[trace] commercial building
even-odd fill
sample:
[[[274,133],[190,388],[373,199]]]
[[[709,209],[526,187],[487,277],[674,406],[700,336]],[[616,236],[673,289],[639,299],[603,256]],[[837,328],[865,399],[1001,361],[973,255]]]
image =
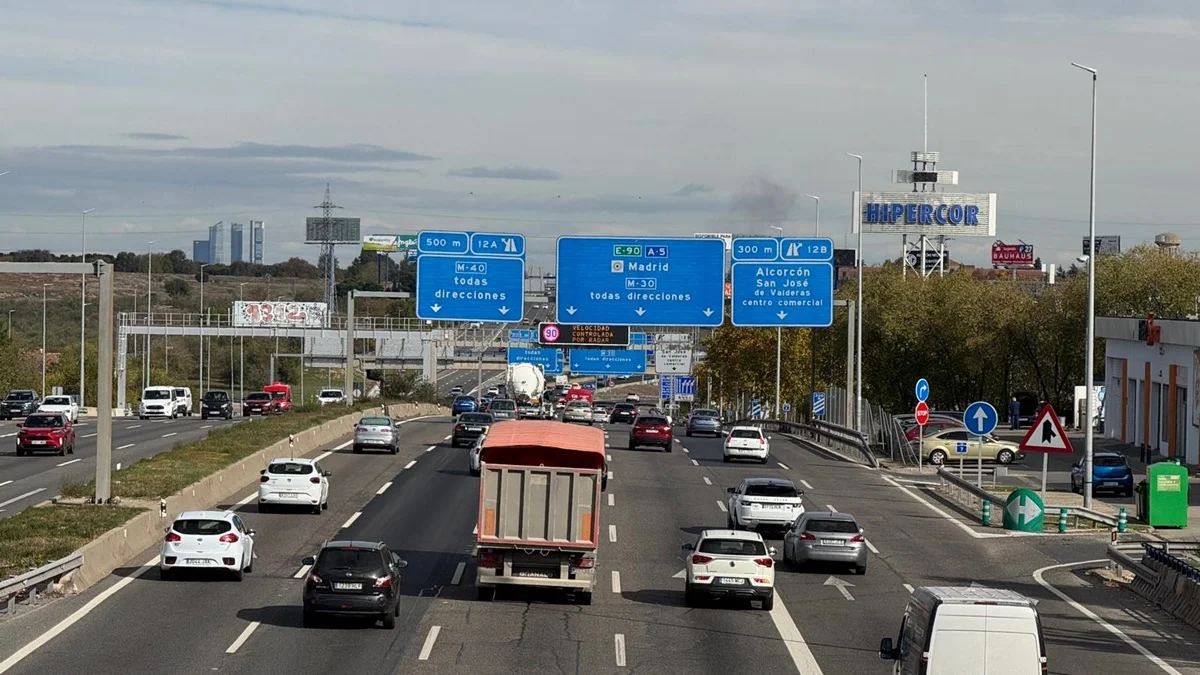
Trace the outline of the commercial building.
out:
[[[213,264],[224,264],[228,262],[224,237],[224,226],[223,222],[219,222],[209,227],[209,262]]]
[[[250,247],[251,251],[250,262],[257,265],[264,264],[264,222],[260,220],[259,221],[251,220],[249,222],[251,231],[250,234]]]
[[[230,262],[241,262],[245,260],[244,255],[244,237],[243,232],[244,226],[240,223],[231,223],[230,228]]]
[[[210,244],[209,240],[193,240],[193,249],[192,260],[201,264],[205,264],[210,262]]]
[[[1200,320],[1158,320],[1152,316],[1145,318],[1096,317],[1096,336],[1105,339],[1105,423],[1104,436],[1149,449],[1153,455],[1178,458],[1188,464],[1194,465],[1200,462],[1200,411],[1196,400],[1200,385]]]

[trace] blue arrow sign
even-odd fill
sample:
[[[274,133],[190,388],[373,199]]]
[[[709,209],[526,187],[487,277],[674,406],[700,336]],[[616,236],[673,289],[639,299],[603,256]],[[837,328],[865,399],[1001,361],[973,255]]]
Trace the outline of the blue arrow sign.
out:
[[[832,240],[827,238],[783,238],[780,242],[779,251],[781,260],[795,262],[801,261],[812,262],[832,262],[834,247]]]
[[[765,326],[772,327],[826,327],[833,324],[833,265],[827,262],[804,263],[796,262],[733,262],[731,312],[733,325],[741,327]]]
[[[513,251],[506,255],[475,255],[468,249],[472,234],[463,232],[422,231],[418,236],[418,245],[426,254],[417,258],[417,291],[416,314],[419,319],[494,322],[502,323],[519,321],[524,314],[524,241],[522,235],[489,234],[479,240],[498,244],[502,249],[511,239]],[[460,251],[452,256],[444,253],[452,251]]]
[[[511,256],[525,258],[525,239],[523,235],[516,234],[490,233],[470,233],[470,249],[473,254],[478,255]]]
[[[996,427],[998,422],[997,410],[989,403],[980,401],[971,404],[965,409],[963,421],[969,432],[977,436],[989,435]]]
[[[718,239],[664,238],[648,239],[564,236],[557,239],[557,322],[572,324],[654,325],[665,326],[720,326],[724,319],[724,243]]]
[[[921,378],[916,382],[915,389],[916,398],[920,402],[926,402],[930,392],[929,384],[925,378]]]
[[[692,395],[695,395],[695,378],[690,376],[678,376],[676,394]]]
[[[732,251],[732,260],[736,262],[741,261],[776,261],[779,257],[779,239],[768,237],[742,237],[734,239]]]
[[[646,372],[646,352],[642,350],[582,349],[572,348],[569,355],[571,373],[577,375],[623,375],[642,374]]]
[[[507,357],[509,364],[528,363],[542,367],[545,374],[554,375],[563,373],[564,356],[563,350],[559,348],[529,348],[509,347]]]

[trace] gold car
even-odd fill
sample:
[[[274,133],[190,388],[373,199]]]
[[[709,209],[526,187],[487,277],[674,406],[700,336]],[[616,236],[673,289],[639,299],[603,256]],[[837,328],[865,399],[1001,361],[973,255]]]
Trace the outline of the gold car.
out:
[[[961,428],[946,430],[925,436],[923,442],[923,450],[928,463],[935,465],[942,465],[948,460],[960,459],[977,460],[982,453],[982,459],[1003,464],[1008,464],[1014,461],[1023,459],[1025,455],[1016,443],[1000,440],[988,434],[982,437],[971,434],[966,430]]]

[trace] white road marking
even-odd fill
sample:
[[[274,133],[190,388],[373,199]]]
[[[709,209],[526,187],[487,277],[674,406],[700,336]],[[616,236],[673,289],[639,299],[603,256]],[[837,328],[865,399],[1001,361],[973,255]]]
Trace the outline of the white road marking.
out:
[[[431,445],[433,446],[429,446],[425,451],[426,452],[430,452],[436,448],[437,446],[435,445]]]
[[[319,462],[323,460],[333,454],[333,451],[328,451],[321,454],[314,458],[314,462]]]
[[[234,654],[247,640],[260,624],[257,620],[250,623],[237,639],[234,641],[226,651],[227,654]]]
[[[341,526],[343,530],[344,529],[350,527],[362,514],[361,510],[360,512],[356,512]]]
[[[445,437],[444,436],[443,441],[448,441],[452,439],[452,436],[449,435]]]
[[[723,512],[727,512],[727,508],[725,504],[721,501],[717,501],[718,506],[721,511]]]
[[[615,634],[615,654],[616,666],[622,668],[626,666],[625,642],[625,638],[623,634]]]
[[[303,565],[293,577],[295,579],[303,578],[311,569],[311,565]]]
[[[257,493],[252,493],[245,497],[233,505],[233,509],[235,510],[239,508],[256,499],[258,495]]]
[[[177,435],[177,432],[169,432],[171,433],[164,434],[161,438],[166,438],[171,437]]]
[[[126,428],[130,429],[134,429],[139,428],[143,426],[142,424],[137,424],[135,425],[131,425],[128,427]]]
[[[419,661],[427,661],[430,656],[438,635],[440,632],[440,626],[431,626],[430,631],[423,645],[418,658]]]
[[[832,513],[837,513],[837,509],[835,508],[830,504],[826,504],[826,510]]]
[[[1107,559],[1093,560],[1053,565],[1041,568],[1033,572],[1033,577],[1036,582],[1085,616],[1091,619],[1124,642],[1164,671],[1172,675],[1181,675],[1178,671],[1130,637],[1118,628],[1109,623],[1043,579],[1043,574],[1048,571],[1068,567],[1103,564],[1109,563]]]
[[[616,526],[613,524],[609,524],[609,536],[610,542],[614,543],[617,541]]]
[[[377,490],[376,495],[381,495],[394,483],[391,481],[389,481],[384,484]]]
[[[0,482],[0,487],[3,487],[10,484],[14,482],[13,480],[8,480],[6,481]]]
[[[0,503],[0,507],[4,507],[21,500],[30,497],[46,490],[46,488],[39,488]]]
[[[814,489],[810,483],[803,479],[799,479],[803,486],[804,485],[806,489],[810,490],[814,490]]]
[[[615,498],[613,494],[609,492],[608,497],[608,505],[611,507],[615,506]]]
[[[694,459],[691,459],[691,461],[693,464],[693,465],[698,467],[699,465],[698,461]]]
[[[877,555],[879,554],[879,550],[875,546],[869,539],[863,539],[868,549],[873,553]]]
[[[899,484],[887,476],[883,476],[884,480],[904,492],[936,513],[961,529],[974,538],[989,538],[1005,536],[1004,535],[989,533],[979,533],[911,490]]]
[[[127,444],[116,447],[117,450],[121,450],[129,448],[134,446],[136,444],[132,443]]]
[[[612,591],[617,594],[621,594],[621,588],[620,575],[619,571],[613,570],[611,574],[612,576]]]
[[[784,470],[790,470],[790,468],[786,465],[780,462],[777,462],[777,465]]]
[[[71,460],[55,465],[58,467],[62,467],[81,461],[81,458],[77,458],[72,460]]]
[[[451,581],[451,585],[459,585],[462,580],[463,574],[465,570],[466,563],[460,561],[457,565]]]
[[[415,465],[416,464],[416,460],[412,460],[406,464],[403,468],[405,470],[409,469]]]
[[[18,432],[11,432],[13,433],[3,434],[5,435],[0,435],[0,438],[7,438],[11,437],[16,436]]]
[[[690,452],[688,448],[684,447],[682,447],[682,450],[686,453],[690,454]]]
[[[706,476],[703,479],[704,483],[711,486],[712,484],[711,480]]]
[[[914,588],[912,585],[905,583],[904,582],[903,586],[909,593],[913,593]]]
[[[475,525],[473,531],[472,535],[478,535],[478,525]]]
[[[203,425],[198,428],[202,429],[207,429],[212,427],[214,425],[210,424],[208,425]]]
[[[608,480],[613,480],[614,475],[613,471],[609,470],[608,473]]]
[[[98,433],[92,433],[90,434],[82,435],[81,438],[89,438],[94,437],[98,435]]]
[[[612,456],[611,454],[607,454],[606,457],[607,461],[612,461]]]
[[[769,614],[792,659],[797,672],[807,675],[824,675],[821,669],[786,607],[777,588],[775,594],[774,604]]]
[[[0,674],[5,673],[60,634],[82,619],[107,599],[127,586],[158,564],[160,559],[156,556],[128,576],[120,580],[99,594],[93,599],[34,640],[27,644],[0,663]]]

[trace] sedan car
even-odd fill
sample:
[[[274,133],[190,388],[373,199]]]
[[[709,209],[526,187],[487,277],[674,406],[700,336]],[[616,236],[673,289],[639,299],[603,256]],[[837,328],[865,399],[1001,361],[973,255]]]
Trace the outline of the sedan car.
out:
[[[723,461],[728,463],[735,459],[754,459],[764,464],[768,461],[770,453],[769,441],[760,428],[751,426],[736,426],[731,429],[724,442],[723,449]]]
[[[660,447],[667,452],[672,452],[673,435],[671,425],[666,417],[651,415],[640,415],[635,421],[630,432],[629,444],[628,449],[633,450],[640,446],[649,446]]]
[[[638,413],[636,405],[629,403],[619,403],[614,406],[609,422],[613,424],[620,423],[632,424],[636,418]]]
[[[356,425],[353,443],[353,453],[359,453],[368,448],[378,448],[386,450],[391,454],[398,454],[399,432],[394,419],[384,416],[363,416]]]
[[[71,396],[47,396],[37,407],[37,412],[54,413],[60,413],[66,415],[72,423],[78,422],[79,414],[79,406]]]
[[[369,617],[381,622],[384,629],[395,629],[401,594],[401,572],[408,564],[381,542],[339,540],[326,542],[316,556],[303,559],[302,564],[310,567],[305,583],[303,595],[303,626],[314,627],[320,617]]]
[[[760,478],[745,478],[739,486],[728,488],[727,518],[730,529],[789,528],[805,511],[803,504],[803,493],[790,480],[782,478]]]
[[[518,415],[520,419],[538,419],[541,415],[541,407],[535,403],[529,402],[518,405]]]
[[[243,417],[248,417],[254,414],[259,414],[264,416],[276,413],[278,410],[276,403],[271,393],[265,392],[253,392],[246,395],[243,401],[242,413]]]
[[[485,435],[494,421],[492,416],[487,413],[465,413],[459,416],[452,433],[451,442],[452,447],[457,447],[461,444],[469,445]]]
[[[774,548],[769,548],[760,534],[731,530],[703,530],[696,544],[683,544],[683,550],[689,553],[685,565],[685,604],[690,607],[698,606],[704,600],[723,598],[735,598],[760,601],[764,610],[769,611],[773,608],[774,590]]]
[[[15,449],[18,456],[29,455],[36,451],[46,451],[61,456],[74,453],[75,432],[73,424],[64,414],[36,412],[30,415],[20,424],[16,437]]]
[[[1110,491],[1128,497],[1133,496],[1134,482],[1133,473],[1124,454],[1113,452],[1098,452],[1093,454],[1093,492]],[[1070,476],[1072,492],[1083,493],[1084,471],[1083,460],[1079,460],[1072,467]]]
[[[510,399],[503,399],[497,398],[492,400],[488,406],[487,410],[493,417],[495,421],[514,420],[518,419],[518,410],[516,402]]]
[[[181,513],[167,529],[161,549],[159,566],[161,579],[166,580],[173,578],[178,570],[187,569],[228,572],[236,581],[242,581],[244,572],[252,572],[254,557],[254,530],[247,527],[238,514],[231,511],[191,511]]]
[[[625,402],[630,403],[636,403],[640,402],[640,395],[636,393],[630,393],[625,396]]]
[[[692,412],[688,417],[686,425],[686,435],[690,437],[696,434],[704,433],[719,436],[722,432],[722,425],[719,411],[708,409],[699,409]]]
[[[470,396],[462,395],[457,395],[453,401],[451,408],[452,416],[456,416],[463,413],[472,412],[476,412],[480,407],[476,399]]]
[[[912,443],[916,443],[922,436],[927,436],[941,432],[950,429],[960,429],[965,428],[963,423],[952,418],[940,418],[930,417],[927,422],[923,427],[914,423],[905,428],[905,432],[906,440]]]
[[[592,423],[608,423],[610,418],[611,404],[595,403],[592,408]]]
[[[850,514],[839,512],[805,512],[785,534],[783,555],[785,562],[798,567],[810,562],[838,563],[852,566],[856,574],[866,574],[868,550],[865,544],[864,531]]]
[[[983,436],[981,442],[980,437],[969,433],[966,429],[950,429],[926,436],[922,443],[927,461],[934,465],[942,465],[949,458],[959,457],[973,460],[979,458],[1004,464],[1023,459],[1025,454],[1016,443],[1000,440],[991,435]]]
[[[591,426],[593,425],[591,408],[586,401],[571,401],[566,407],[563,413],[563,421],[568,422],[585,423]]]
[[[279,458],[270,462],[267,468],[261,470],[258,501],[258,508],[261,513],[276,506],[293,506],[306,508],[315,514],[320,514],[328,505],[331,472],[323,470],[316,460],[307,458]]]

